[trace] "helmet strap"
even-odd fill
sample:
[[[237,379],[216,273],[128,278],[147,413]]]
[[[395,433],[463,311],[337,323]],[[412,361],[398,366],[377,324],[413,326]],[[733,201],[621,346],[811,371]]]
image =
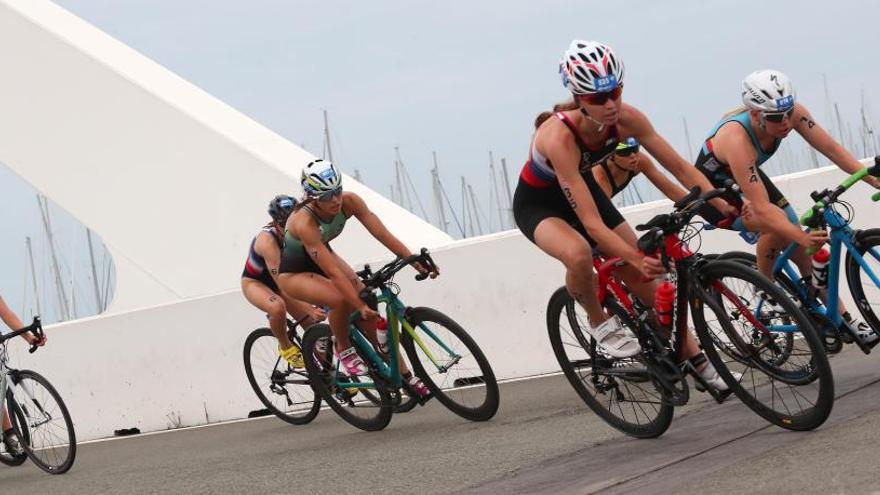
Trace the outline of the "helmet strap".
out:
[[[579,110],[584,117],[598,126],[598,131],[601,132],[605,129],[605,124],[597,121],[590,116],[583,106],[580,106]]]

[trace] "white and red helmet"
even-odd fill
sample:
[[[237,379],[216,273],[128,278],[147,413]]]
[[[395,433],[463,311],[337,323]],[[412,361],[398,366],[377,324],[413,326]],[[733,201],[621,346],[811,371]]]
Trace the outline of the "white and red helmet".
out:
[[[759,70],[748,75],[742,82],[742,98],[744,105],[750,109],[771,113],[785,112],[793,108],[795,104],[795,92],[789,78],[784,74],[775,70]]]
[[[612,91],[622,83],[624,74],[624,65],[621,59],[616,56],[611,48],[604,44],[595,41],[573,40],[560,61],[559,70],[563,85],[575,95],[591,94]]]

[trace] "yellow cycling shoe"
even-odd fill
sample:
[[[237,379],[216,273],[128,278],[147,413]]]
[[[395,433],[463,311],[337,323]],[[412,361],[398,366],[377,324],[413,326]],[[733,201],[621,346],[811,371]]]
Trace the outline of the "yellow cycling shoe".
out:
[[[301,351],[295,344],[287,349],[281,349],[280,346],[278,351],[280,356],[292,367],[297,368],[305,368],[304,360]]]

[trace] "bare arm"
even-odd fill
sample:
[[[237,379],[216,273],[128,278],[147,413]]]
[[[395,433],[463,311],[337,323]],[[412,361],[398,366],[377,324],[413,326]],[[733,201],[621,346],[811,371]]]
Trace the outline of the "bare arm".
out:
[[[630,245],[605,225],[584,180],[579,171],[579,161],[581,154],[574,141],[571,137],[558,133],[549,132],[545,142],[539,141],[538,145],[553,164],[560,186],[570,205],[588,233],[609,255],[617,256],[636,267],[640,266],[643,257],[634,247]]]
[[[402,257],[406,257],[412,254],[410,250],[395,236],[391,233],[380,219],[368,207],[363,199],[355,193],[345,192],[345,208],[352,216],[356,217],[369,233],[393,253],[397,256]]]
[[[639,153],[639,167],[651,183],[656,187],[668,198],[674,202],[686,196],[688,192],[679,185],[672,181],[655,166],[653,162],[646,154]]]
[[[18,317],[7,305],[5,301],[1,296],[0,298],[0,318],[10,329],[14,331],[19,330],[25,326]]]
[[[794,112],[791,118],[794,129],[814,148],[820,152],[844,171],[850,174],[856,173],[864,167],[852,154],[832,138],[830,134],[815,121],[809,112],[804,106],[797,104]],[[880,184],[875,177],[866,176],[865,181],[876,187]]]
[[[767,230],[779,233],[791,241],[801,244],[808,243],[809,235],[790,222],[784,212],[778,207],[770,202],[766,188],[759,177],[756,162],[757,157],[747,133],[741,126],[736,125],[724,126],[717,134],[714,141],[716,155],[728,163],[736,182],[747,199],[751,202],[752,216],[761,230]]]
[[[672,147],[668,142],[657,133],[646,116],[633,107],[627,107],[627,118],[626,128],[631,131],[649,153],[682,184],[689,188],[698,185],[703,193],[716,189],[709,180],[694,166],[682,158]],[[732,215],[736,213],[736,209],[723,200],[716,198],[711,201],[712,205],[725,215]]]

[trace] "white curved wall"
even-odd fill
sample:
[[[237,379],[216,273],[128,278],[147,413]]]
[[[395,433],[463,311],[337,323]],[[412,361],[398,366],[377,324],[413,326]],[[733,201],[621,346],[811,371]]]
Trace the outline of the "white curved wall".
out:
[[[117,283],[111,313],[235,289],[251,237],[266,220],[265,207],[271,197],[284,191],[297,192],[300,168],[313,158],[308,153],[61,8],[45,0],[0,0],[0,160],[33,186],[102,237],[116,261]],[[360,194],[410,247],[443,245],[452,238],[348,177],[345,187]],[[367,242],[364,230],[356,226],[336,248],[345,256],[358,260],[381,255],[381,247]]]

